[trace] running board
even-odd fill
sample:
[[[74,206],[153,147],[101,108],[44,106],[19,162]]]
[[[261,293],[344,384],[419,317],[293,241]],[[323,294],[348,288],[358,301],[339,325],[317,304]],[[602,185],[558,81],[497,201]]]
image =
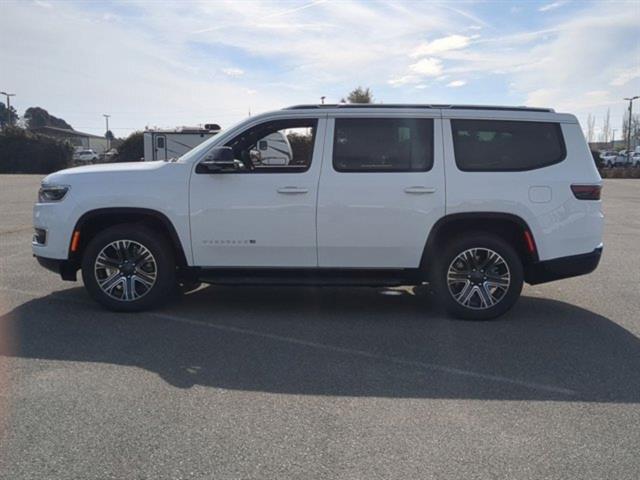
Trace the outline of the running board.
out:
[[[206,283],[224,285],[270,285],[293,286],[387,286],[416,285],[425,281],[419,269],[344,269],[322,268],[283,269],[279,268],[200,268],[196,273],[198,280]]]

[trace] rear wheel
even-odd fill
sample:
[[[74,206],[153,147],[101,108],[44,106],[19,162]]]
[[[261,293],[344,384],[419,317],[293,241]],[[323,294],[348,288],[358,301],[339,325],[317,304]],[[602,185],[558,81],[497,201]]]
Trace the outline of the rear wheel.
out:
[[[112,227],[101,232],[92,239],[84,252],[82,266],[83,281],[88,291],[93,298],[107,308],[116,311],[138,311],[148,309],[161,303],[175,291],[175,263],[172,250],[166,240],[159,234],[143,226],[127,224]]]
[[[487,233],[477,232],[460,237],[448,243],[435,265],[433,280],[435,290],[447,311],[456,317],[471,320],[488,320],[502,315],[512,307],[519,297],[523,286],[523,270],[521,260],[513,247],[499,237]]]

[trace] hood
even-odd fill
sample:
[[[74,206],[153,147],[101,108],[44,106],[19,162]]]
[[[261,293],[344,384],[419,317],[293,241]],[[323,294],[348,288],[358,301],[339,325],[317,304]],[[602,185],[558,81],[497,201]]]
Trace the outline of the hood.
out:
[[[163,161],[154,161],[150,162],[141,162],[109,163],[75,167],[54,172],[43,179],[41,183],[48,184],[63,184],[85,176],[112,174],[116,175],[121,173],[128,174],[134,174],[155,171],[172,164]]]

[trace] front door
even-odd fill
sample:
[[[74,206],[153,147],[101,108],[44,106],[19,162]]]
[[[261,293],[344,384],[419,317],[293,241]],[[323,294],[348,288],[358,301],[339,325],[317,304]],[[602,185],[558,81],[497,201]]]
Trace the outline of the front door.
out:
[[[426,240],[432,226],[445,213],[445,183],[443,159],[441,124],[438,112],[378,117],[344,112],[327,120],[327,135],[318,202],[318,255],[320,267],[364,268],[415,268],[419,266]]]
[[[236,167],[235,171],[220,173],[193,173],[190,186],[190,207],[192,246],[195,265],[206,267],[317,267],[316,214],[317,187],[321,163],[326,120],[320,116],[265,121],[250,127],[225,144],[233,148]],[[277,147],[284,152],[277,162],[264,154],[275,137],[281,140]]]

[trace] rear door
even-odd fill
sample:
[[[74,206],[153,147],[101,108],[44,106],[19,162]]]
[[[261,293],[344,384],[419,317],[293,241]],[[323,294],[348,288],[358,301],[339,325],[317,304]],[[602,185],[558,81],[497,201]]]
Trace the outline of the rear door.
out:
[[[439,110],[425,112],[410,112],[406,114],[338,113],[328,120],[327,135],[318,196],[318,259],[320,267],[365,268],[414,268],[419,266],[427,236],[434,223],[444,214],[445,189],[441,125]]]

